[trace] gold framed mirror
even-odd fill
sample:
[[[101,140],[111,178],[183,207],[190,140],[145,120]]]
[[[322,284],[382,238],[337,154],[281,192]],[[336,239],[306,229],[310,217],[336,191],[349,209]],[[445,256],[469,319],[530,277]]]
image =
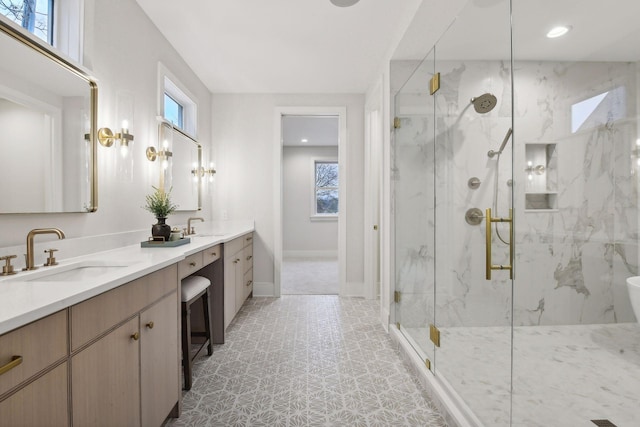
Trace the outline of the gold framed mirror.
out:
[[[0,158],[0,180],[3,184],[3,193],[0,199],[0,214],[85,212],[95,212],[98,206],[97,187],[97,107],[98,87],[96,82],[87,72],[20,28],[0,18],[0,49],[3,53],[3,59],[0,63]]]

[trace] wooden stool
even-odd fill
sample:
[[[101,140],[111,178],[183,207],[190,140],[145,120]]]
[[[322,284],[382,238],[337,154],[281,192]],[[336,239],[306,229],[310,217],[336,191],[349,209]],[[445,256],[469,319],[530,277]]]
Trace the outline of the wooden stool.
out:
[[[212,355],[210,312],[210,280],[201,276],[189,276],[182,280],[181,285],[182,338],[182,360],[184,375],[184,390],[190,390],[192,385],[192,361],[197,358],[206,346],[208,355]],[[191,305],[200,299],[202,299],[205,330],[204,332],[191,332]],[[190,352],[192,341],[192,337],[204,337],[205,340],[193,357],[190,357]]]

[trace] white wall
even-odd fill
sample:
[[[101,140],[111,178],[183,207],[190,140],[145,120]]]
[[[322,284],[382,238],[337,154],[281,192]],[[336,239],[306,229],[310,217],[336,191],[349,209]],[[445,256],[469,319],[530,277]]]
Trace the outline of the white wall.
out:
[[[311,202],[314,192],[314,177],[313,172],[314,160],[338,160],[338,147],[301,147],[285,146],[283,150],[283,248],[284,256],[337,256],[338,250],[338,223],[337,218],[332,220],[311,220]]]
[[[363,158],[364,96],[359,94],[331,95],[241,94],[213,94],[212,121],[215,159],[218,171],[214,191],[213,219],[255,219],[256,234],[254,241],[254,283],[274,286],[274,253],[275,239],[274,230],[276,201],[274,183],[280,171],[275,170],[274,159],[280,147],[274,142],[274,111],[279,107],[345,106],[347,110],[347,152],[348,197],[346,275],[351,289],[361,289],[363,280],[363,185]]]
[[[45,227],[57,227],[63,230],[68,238],[94,236],[136,230],[148,230],[155,221],[151,214],[141,208],[145,194],[150,193],[152,185],[157,185],[156,163],[147,161],[144,153],[147,145],[157,145],[157,87],[158,61],[162,61],[195,96],[198,104],[198,138],[207,147],[211,140],[211,94],[141,10],[135,1],[127,0],[98,1],[85,0],[84,63],[98,79],[99,91],[99,105],[98,120],[99,126],[115,127],[116,93],[121,90],[134,94],[134,122],[131,130],[135,137],[133,149],[134,167],[132,182],[123,182],[117,177],[115,164],[116,148],[99,147],[98,158],[99,189],[98,198],[98,212],[89,214],[58,214],[0,215],[0,247],[23,245],[29,229]],[[196,213],[192,211],[173,214],[167,222],[173,225],[185,224],[188,217]],[[204,209],[197,215],[211,219],[211,196],[207,194],[203,203]],[[58,256],[62,259],[69,255],[61,251]],[[22,262],[20,255],[16,260],[19,267]],[[40,241],[50,239],[44,236]]]

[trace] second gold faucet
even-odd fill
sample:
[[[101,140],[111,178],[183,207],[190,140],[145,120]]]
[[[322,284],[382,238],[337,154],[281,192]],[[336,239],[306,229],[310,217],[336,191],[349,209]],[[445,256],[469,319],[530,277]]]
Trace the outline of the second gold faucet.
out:
[[[65,239],[65,234],[60,229],[56,228],[45,228],[41,229],[34,229],[29,232],[27,236],[26,261],[26,265],[23,271],[34,270],[39,267],[35,267],[34,256],[34,239],[35,235],[42,234],[56,234],[59,239]]]

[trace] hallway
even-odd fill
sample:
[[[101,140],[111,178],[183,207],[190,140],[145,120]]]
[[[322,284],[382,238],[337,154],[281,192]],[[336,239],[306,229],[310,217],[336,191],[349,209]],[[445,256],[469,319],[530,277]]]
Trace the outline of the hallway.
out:
[[[182,416],[176,420],[169,420],[165,426],[422,426],[444,427],[446,423],[402,362],[393,342],[384,331],[378,320],[378,302],[356,298],[340,298],[336,296],[312,296],[288,295],[281,298],[254,298],[248,300],[227,330],[226,344],[214,346],[214,354],[208,358],[204,356],[197,360],[194,367],[194,384],[192,390],[184,393]]]

